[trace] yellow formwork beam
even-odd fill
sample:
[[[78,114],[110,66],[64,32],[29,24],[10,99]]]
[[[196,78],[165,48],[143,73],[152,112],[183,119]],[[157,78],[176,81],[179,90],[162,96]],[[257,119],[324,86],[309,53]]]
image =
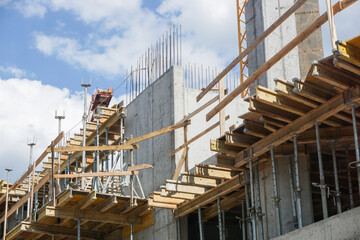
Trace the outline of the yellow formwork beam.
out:
[[[353,64],[359,67],[360,67],[360,35],[357,36],[347,41],[338,41],[337,44],[337,54],[336,52],[337,57]]]

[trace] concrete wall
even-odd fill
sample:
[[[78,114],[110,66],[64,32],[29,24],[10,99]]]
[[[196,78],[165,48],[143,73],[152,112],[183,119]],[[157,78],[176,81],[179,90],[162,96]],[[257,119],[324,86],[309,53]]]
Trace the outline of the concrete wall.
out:
[[[308,0],[296,13],[292,15],[284,22],[272,33],[253,51],[248,55],[248,63],[249,75],[255,71],[274,55],[289,42],[300,32],[318,17],[318,0]],[[320,30],[313,34],[302,44],[298,47],[296,47],[276,64],[253,84],[250,91],[254,92],[253,86],[260,85],[273,89],[274,85],[273,78],[281,78],[289,80],[295,77],[304,77],[308,70],[312,60],[317,60],[322,57],[322,44],[321,33]],[[247,2],[245,13],[246,19],[247,37],[248,45],[261,35],[263,32],[294,4],[295,0],[253,0]]]
[[[360,239],[360,223],[359,219],[360,213],[360,207],[356,208],[331,217],[325,220],[320,221],[310,225],[274,239],[279,240],[285,240],[289,239],[296,240],[308,239],[325,240],[343,240],[347,239],[351,240]]]
[[[170,69],[146,89],[126,107],[125,132],[126,138],[132,134],[136,137],[149,133],[174,124],[183,118],[186,114],[190,113],[214,97],[216,93],[208,93],[198,104],[195,98],[200,92],[199,90],[184,88],[183,67],[175,66]],[[155,190],[159,190],[160,186],[165,184],[166,179],[171,179],[173,175],[181,155],[181,151],[171,158],[167,156],[171,151],[184,143],[183,136],[183,129],[179,129],[174,132],[168,133],[139,143],[139,150],[134,151],[134,163],[137,164],[147,163],[153,165],[154,169],[148,169],[140,172],[139,176],[146,196],[150,194]],[[148,228],[135,235],[135,239],[176,239],[176,226],[172,212],[168,210],[156,209],[154,214],[155,216],[155,222],[154,226]],[[195,164],[204,162],[215,164],[214,152],[210,152],[210,139],[214,139],[219,137],[219,128],[217,128],[190,145],[189,152],[189,169],[194,168]],[[188,139],[190,139],[211,125],[218,121],[216,117],[207,123],[205,120],[205,115],[215,104],[191,119],[191,125],[188,126]],[[237,116],[247,111],[248,105],[241,99],[236,99],[226,107],[226,113],[230,115],[230,119],[227,121],[226,126],[243,123]],[[186,221],[183,220],[182,229],[182,238],[186,240]],[[125,154],[125,162],[129,162],[129,156],[127,151]]]
[[[266,240],[277,236],[276,218],[273,197],[273,181],[272,174],[271,161],[270,159],[259,168],[260,191],[262,207],[262,212],[266,214],[263,219],[264,225],[264,235]],[[290,192],[289,161],[289,157],[284,157],[275,159],[278,181],[277,180],[280,199],[280,210],[283,234],[295,230],[294,224],[295,224],[292,213],[291,196]],[[305,156],[299,156],[299,164],[300,182],[302,190],[301,195],[303,226],[310,225],[313,221],[312,200],[310,174],[307,163],[307,160]],[[292,159],[292,167],[294,164]]]

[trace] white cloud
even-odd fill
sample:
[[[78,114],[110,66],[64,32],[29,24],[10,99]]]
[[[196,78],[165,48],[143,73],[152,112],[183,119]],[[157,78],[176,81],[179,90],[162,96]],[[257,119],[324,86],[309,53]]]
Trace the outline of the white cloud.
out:
[[[47,11],[47,9],[45,5],[46,4],[46,0],[24,0],[22,1],[16,2],[14,3],[14,7],[18,10],[26,17],[31,17],[35,16],[43,18],[44,16]]]
[[[141,7],[141,1],[85,1],[52,0],[46,6],[53,11],[65,10],[72,13],[81,21],[94,27],[94,32],[85,39],[72,38],[60,36],[49,35],[45,33],[35,33],[35,47],[45,55],[54,56],[70,64],[99,74],[103,74],[113,77],[123,73],[125,69],[136,63],[137,58],[168,29],[169,24],[182,24],[183,35],[182,39],[183,45],[183,62],[193,62],[213,66],[223,66],[237,54],[237,43],[235,2],[229,1],[203,0],[194,2],[189,0],[181,1],[165,0],[155,12]],[[104,34],[102,31],[115,30],[116,34]]]
[[[27,76],[29,74],[24,70],[14,66],[0,66],[0,72],[5,73],[3,74],[8,74],[14,77],[19,78]]]
[[[0,79],[0,100],[2,104],[0,115],[0,144],[1,148],[0,153],[0,169],[7,167],[14,169],[14,176],[18,176],[28,168],[29,148],[27,145],[27,138],[32,137],[37,137],[37,143],[34,149],[34,158],[37,158],[57,135],[57,122],[54,118],[55,110],[62,112],[64,110],[67,118],[62,122],[63,129],[68,130],[81,119],[83,105],[82,94],[78,93],[71,94],[68,89],[61,89],[48,85],[44,85],[39,81],[35,81],[24,79],[12,78],[14,79]]]

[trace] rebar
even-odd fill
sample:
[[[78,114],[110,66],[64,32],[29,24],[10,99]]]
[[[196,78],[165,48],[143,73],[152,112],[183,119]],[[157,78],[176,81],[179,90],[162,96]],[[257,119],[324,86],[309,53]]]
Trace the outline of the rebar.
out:
[[[322,203],[323,217],[325,220],[328,216],[327,204],[326,189],[324,174],[322,158],[321,147],[320,139],[319,126],[320,123],[316,122],[313,124],[315,125],[316,137],[317,146],[318,158],[319,165],[320,179],[320,183],[321,195]]]
[[[336,200],[337,212],[338,214],[342,212],[341,205],[340,191],[339,186],[338,174],[337,169],[336,154],[334,141],[333,140],[331,144],[332,152],[333,168],[334,172],[335,190],[336,191],[335,196]]]
[[[270,150],[271,154],[272,172],[274,192],[274,198],[273,196],[274,201],[276,217],[276,222],[277,232],[278,236],[282,235],[281,217],[280,210],[280,198],[278,193],[277,178],[277,174],[275,162],[274,153],[274,149],[272,146]]]
[[[295,135],[293,136],[294,150],[294,157],[295,175],[296,193],[297,212],[297,218],[298,228],[302,228],[303,227],[302,220],[302,216],[301,197],[301,187],[300,183],[299,166],[298,152],[297,143],[297,136]]]

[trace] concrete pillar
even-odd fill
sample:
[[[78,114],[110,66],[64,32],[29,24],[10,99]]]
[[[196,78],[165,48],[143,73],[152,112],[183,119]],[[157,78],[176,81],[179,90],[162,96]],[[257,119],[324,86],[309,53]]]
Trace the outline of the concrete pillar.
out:
[[[274,55],[289,42],[299,33],[316,19],[319,15],[318,0],[308,0],[304,5],[284,22],[271,34],[253,51],[248,55],[248,63],[249,75],[255,71]],[[273,79],[277,77],[290,80],[294,77],[305,77],[310,67],[311,61],[323,58],[321,30],[318,30],[306,40],[282,59],[252,85],[250,93],[254,93],[254,86],[259,85],[273,89],[274,85]],[[294,4],[295,0],[252,0],[247,2],[245,13],[246,18],[247,40],[249,44],[257,38],[288,9]]]

